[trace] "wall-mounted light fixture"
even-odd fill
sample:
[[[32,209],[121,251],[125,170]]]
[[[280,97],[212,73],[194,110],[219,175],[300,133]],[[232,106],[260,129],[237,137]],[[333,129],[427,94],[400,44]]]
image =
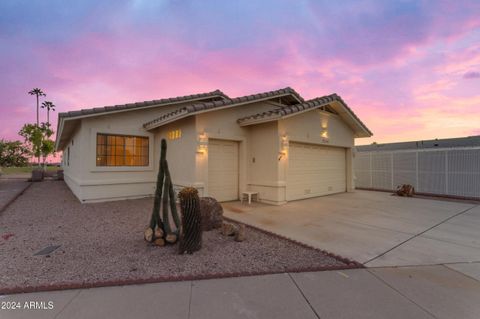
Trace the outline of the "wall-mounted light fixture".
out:
[[[181,129],[175,129],[177,130],[172,130],[167,133],[167,137],[169,140],[173,140],[180,139],[182,137],[182,133]]]
[[[328,132],[327,128],[322,128],[320,135],[322,138],[327,139],[328,139]]]
[[[204,154],[207,152],[208,146],[208,137],[206,133],[204,132],[203,132],[199,134],[197,140],[197,153],[200,154]]]
[[[289,137],[285,134],[281,136],[281,141],[279,155],[278,160],[280,161],[282,158],[283,157],[287,155],[288,151],[289,143],[288,138]]]
[[[323,142],[328,142],[329,137],[328,130],[328,117],[324,116],[322,116],[321,121],[321,126],[320,137],[321,137]]]

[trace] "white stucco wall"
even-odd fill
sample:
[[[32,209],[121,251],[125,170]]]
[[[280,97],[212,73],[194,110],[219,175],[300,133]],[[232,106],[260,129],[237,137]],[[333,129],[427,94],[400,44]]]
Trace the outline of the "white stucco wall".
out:
[[[248,168],[248,173],[247,188],[251,191],[259,192],[259,198],[264,202],[274,204],[280,204],[285,202],[284,194],[285,192],[285,182],[280,179],[279,172],[279,167],[285,159],[283,158],[279,159],[279,152],[280,150],[278,128],[278,122],[276,121],[249,127]]]
[[[239,142],[239,192],[250,190],[247,174],[248,170],[248,162],[251,157],[248,146],[251,141],[250,127],[242,127],[237,124],[237,119],[250,115],[257,112],[262,112],[271,109],[273,105],[264,102],[255,103],[237,106],[233,108],[228,108],[212,112],[207,112],[196,115],[196,127],[197,135],[204,133],[211,139],[219,139],[230,140]],[[208,150],[205,154],[197,154],[196,159],[196,181],[198,184],[205,185],[205,195],[208,196]]]
[[[192,186],[199,189],[199,194],[202,196],[204,185],[197,182],[195,176],[196,172],[195,165],[197,137],[195,126],[195,117],[189,117],[166,125],[154,130],[156,150],[155,151],[155,161],[159,161],[161,139],[164,138],[167,140],[167,161],[174,186],[176,189],[188,186]],[[177,139],[168,139],[168,132],[176,130],[181,130],[181,137]],[[155,170],[155,179],[158,172],[158,164]]]
[[[108,114],[100,116],[83,118],[79,128],[74,135],[74,147],[70,147],[70,167],[65,169],[65,180],[76,196],[83,202],[92,202],[144,197],[150,196],[154,193],[156,178],[156,173],[158,169],[158,158],[160,141],[153,132],[146,131],[143,127],[144,123],[182,106],[182,103],[158,108]],[[143,136],[149,138],[149,165],[144,167],[96,167],[96,137],[97,133]]]

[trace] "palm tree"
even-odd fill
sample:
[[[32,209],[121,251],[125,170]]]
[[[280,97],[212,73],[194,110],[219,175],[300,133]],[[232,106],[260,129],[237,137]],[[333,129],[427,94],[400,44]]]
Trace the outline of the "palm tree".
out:
[[[51,111],[55,111],[55,105],[50,101],[44,101],[41,106],[42,108],[46,108],[47,110],[47,125],[50,126],[49,117],[49,112]]]
[[[37,119],[37,127],[39,127],[39,96],[46,96],[46,94],[39,88],[35,88],[28,92],[28,94],[32,95],[36,95],[37,107],[36,117]]]

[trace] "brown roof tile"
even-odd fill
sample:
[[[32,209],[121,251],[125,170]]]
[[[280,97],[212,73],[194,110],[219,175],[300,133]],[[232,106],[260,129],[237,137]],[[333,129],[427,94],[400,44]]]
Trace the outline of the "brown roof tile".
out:
[[[228,99],[228,96],[218,89],[214,91],[200,94],[190,95],[147,101],[130,103],[126,104],[110,106],[98,107],[73,111],[59,113],[59,118],[65,118],[79,116],[84,115],[97,114],[115,111],[120,110],[132,109],[144,107],[154,105],[158,105],[168,103],[178,102],[182,102],[194,99],[204,99],[216,97],[220,97],[224,99]]]
[[[239,103],[258,100],[270,97],[283,96],[289,94],[293,95],[297,100],[303,102],[304,100],[296,91],[289,87],[283,89],[261,93],[245,96],[234,98],[227,98],[221,101],[217,101],[198,103],[186,106],[180,109],[188,113],[192,113],[196,112],[234,104]],[[166,114],[161,117],[148,122],[142,126],[147,127],[160,122],[163,120],[174,117],[178,113],[172,112]]]

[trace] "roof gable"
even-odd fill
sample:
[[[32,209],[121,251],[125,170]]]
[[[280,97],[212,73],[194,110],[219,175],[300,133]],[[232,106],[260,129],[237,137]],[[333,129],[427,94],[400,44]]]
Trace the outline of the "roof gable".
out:
[[[333,112],[340,116],[354,131],[357,137],[371,137],[373,134],[340,97],[336,94],[329,95],[305,101],[305,102],[289,106],[276,108],[269,111],[255,114],[237,120],[240,126],[245,126],[258,124],[281,119],[299,114],[305,112],[324,107],[328,108],[328,111]]]

